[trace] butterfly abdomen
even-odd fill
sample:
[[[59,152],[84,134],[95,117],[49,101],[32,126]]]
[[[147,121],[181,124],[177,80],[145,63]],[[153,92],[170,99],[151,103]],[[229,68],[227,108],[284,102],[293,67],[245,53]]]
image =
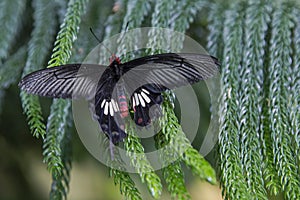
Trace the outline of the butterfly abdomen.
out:
[[[124,118],[128,116],[128,106],[126,97],[124,88],[122,84],[121,84],[117,86],[117,94],[118,102],[120,110],[120,114],[122,118]]]
[[[118,100],[120,109],[121,117],[123,118],[128,116],[128,107],[126,99],[126,96],[124,95],[120,95],[122,96],[118,96]]]

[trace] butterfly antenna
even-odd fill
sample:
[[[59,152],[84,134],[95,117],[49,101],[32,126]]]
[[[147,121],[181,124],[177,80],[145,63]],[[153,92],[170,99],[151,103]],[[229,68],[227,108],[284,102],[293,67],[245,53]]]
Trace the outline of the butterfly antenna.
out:
[[[96,35],[91,27],[90,26],[90,31],[95,38],[99,43],[99,44],[105,48],[108,52],[110,52],[111,56],[112,55],[114,54],[110,51],[111,50],[105,46]]]
[[[120,42],[122,42],[125,36],[124,32],[125,34],[128,30],[129,25],[130,21],[129,21],[126,23],[125,30],[126,31],[122,32],[122,37],[117,40]]]
[[[128,27],[130,22],[129,20],[126,24],[125,28],[125,32],[129,31],[128,30]]]

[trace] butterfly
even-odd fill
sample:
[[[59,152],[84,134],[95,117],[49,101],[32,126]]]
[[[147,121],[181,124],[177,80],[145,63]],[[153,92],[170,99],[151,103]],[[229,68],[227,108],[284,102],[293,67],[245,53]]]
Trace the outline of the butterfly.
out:
[[[98,122],[102,130],[114,145],[121,141],[126,137],[125,128],[125,118],[129,116],[129,110],[133,111],[133,115],[134,121],[138,126],[143,127],[150,125],[152,119],[160,116],[161,106],[163,99],[162,92],[198,82],[209,78],[216,74],[219,70],[220,64],[216,58],[209,55],[189,53],[164,53],[139,58],[123,63],[113,54],[109,66],[93,64],[68,64],[44,69],[36,71],[25,76],[19,83],[19,87],[29,93],[47,97],[75,99],[83,98],[88,101],[94,117]]]

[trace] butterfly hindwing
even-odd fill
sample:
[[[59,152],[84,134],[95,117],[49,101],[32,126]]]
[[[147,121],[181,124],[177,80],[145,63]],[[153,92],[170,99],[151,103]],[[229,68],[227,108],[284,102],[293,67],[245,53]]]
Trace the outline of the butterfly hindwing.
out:
[[[130,98],[133,111],[134,111],[134,120],[136,124],[142,127],[147,126],[150,124],[152,119],[155,119],[161,116],[161,111],[160,104],[162,103],[163,99],[163,98],[159,89],[155,87],[155,85],[148,84],[139,88],[134,91]]]
[[[108,68],[104,73],[99,82],[95,96],[95,100],[89,103],[92,104],[91,108],[94,108],[91,113],[96,113],[96,119],[99,123],[100,127],[104,133],[108,136],[111,142],[115,144],[122,140],[126,137],[125,128],[125,124],[124,120],[121,116],[120,107],[118,103],[118,98],[116,89],[117,80],[114,79],[114,73]]]
[[[117,103],[116,99],[107,97],[102,97],[100,101],[102,103],[95,106],[95,111],[92,111],[96,113],[96,119],[98,122],[103,132],[108,136],[111,141],[115,144],[122,140],[126,137],[125,128],[125,124],[123,118],[121,118],[119,107]]]

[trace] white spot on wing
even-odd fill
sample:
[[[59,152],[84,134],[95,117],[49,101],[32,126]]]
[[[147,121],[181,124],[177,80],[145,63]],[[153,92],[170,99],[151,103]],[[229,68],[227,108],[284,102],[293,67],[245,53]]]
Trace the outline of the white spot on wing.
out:
[[[136,93],[134,93],[134,98],[136,102],[136,106],[140,105],[139,104],[139,100],[138,97]]]
[[[149,97],[148,97],[142,90],[141,95],[145,100],[147,103],[150,103],[151,101]]]
[[[133,107],[135,107],[135,99],[133,95],[132,99]]]
[[[105,99],[104,99],[101,104],[101,108],[103,108],[106,101]]]
[[[145,90],[147,89],[142,88],[142,92],[143,90],[146,94],[150,94],[149,91]]]
[[[145,108],[145,103],[142,96],[139,94],[138,93],[138,97],[140,102],[143,108],[144,106]]]
[[[114,116],[113,103],[114,102],[110,102],[109,105],[110,111],[110,115],[113,116]]]
[[[108,108],[109,106],[107,101],[105,104],[104,110],[104,114],[107,115],[108,115]]]

